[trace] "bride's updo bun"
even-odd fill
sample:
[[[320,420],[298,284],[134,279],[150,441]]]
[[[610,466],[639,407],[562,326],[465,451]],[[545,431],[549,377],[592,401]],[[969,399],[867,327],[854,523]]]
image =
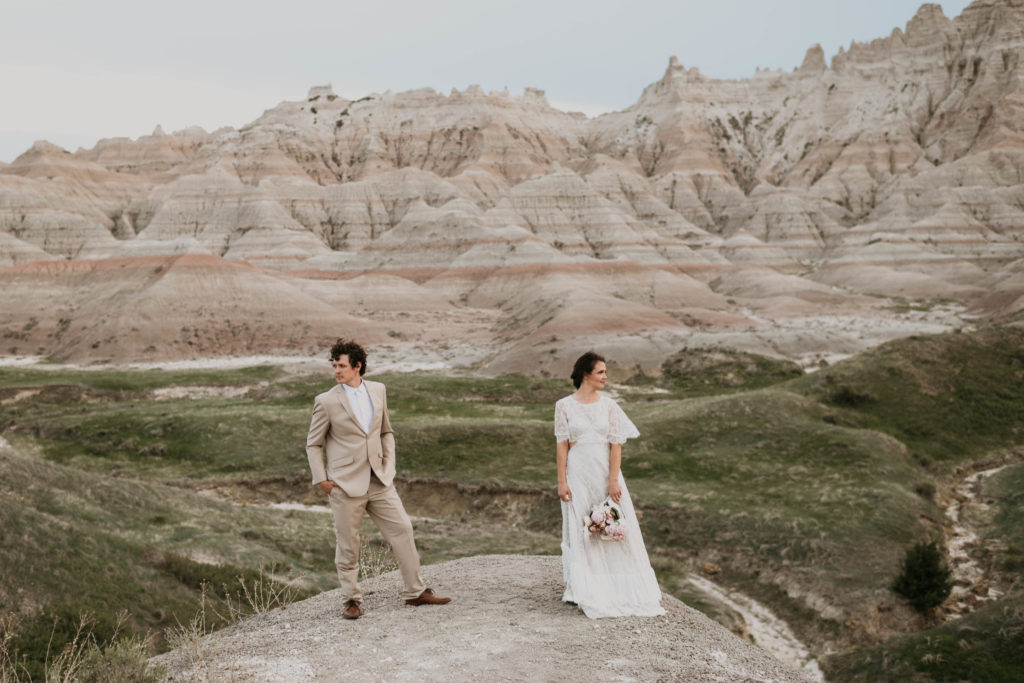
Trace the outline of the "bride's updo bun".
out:
[[[578,358],[576,361],[571,375],[571,379],[575,387],[579,389],[585,376],[593,372],[594,368],[598,362],[606,362],[604,357],[593,351],[588,351]]]

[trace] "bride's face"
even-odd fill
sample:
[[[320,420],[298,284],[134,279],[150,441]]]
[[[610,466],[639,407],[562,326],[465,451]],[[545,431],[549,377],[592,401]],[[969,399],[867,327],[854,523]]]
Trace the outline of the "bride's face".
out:
[[[598,361],[595,365],[591,373],[584,376],[584,383],[596,390],[604,389],[607,379],[607,375],[606,364],[602,361]]]

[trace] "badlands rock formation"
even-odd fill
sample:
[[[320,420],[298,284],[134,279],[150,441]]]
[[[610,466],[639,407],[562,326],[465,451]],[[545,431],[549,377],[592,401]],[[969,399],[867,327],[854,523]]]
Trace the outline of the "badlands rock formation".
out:
[[[956,315],[1018,322],[1024,305],[1024,87],[1024,1],[977,0],[952,20],[931,4],[887,37],[841,49],[828,63],[817,45],[794,71],[763,71],[739,82],[710,79],[674,60],[631,108],[592,119],[552,108],[538,89],[516,96],[473,88],[444,95],[429,89],[346,100],[326,86],[313,88],[304,101],[281,103],[241,129],[162,131],[134,140],[118,137],[73,154],[42,141],[0,171],[0,278],[4,291],[1,352],[87,361],[312,351],[339,333],[416,352],[456,341],[466,347],[462,359],[482,372],[565,373],[566,365],[583,347],[601,347],[618,367],[656,371],[662,359],[685,346],[718,344],[801,359],[854,352],[893,336],[963,325]],[[928,300],[930,311],[908,315],[904,300]]]
[[[559,557],[507,556],[474,557],[423,567],[424,579],[454,601],[445,607],[409,608],[402,603],[397,570],[378,579],[378,588],[364,600],[365,615],[356,621],[343,620],[337,589],[249,619],[152,660],[165,669],[165,680],[302,681],[333,681],[341,679],[453,681],[631,681],[638,680],[807,682],[816,678],[791,668],[670,596],[661,598],[668,614],[655,618],[587,619],[577,608],[561,603],[561,568]]]

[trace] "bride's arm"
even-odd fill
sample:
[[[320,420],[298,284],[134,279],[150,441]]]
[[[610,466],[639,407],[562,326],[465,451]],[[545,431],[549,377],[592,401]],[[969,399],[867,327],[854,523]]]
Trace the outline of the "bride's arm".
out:
[[[612,443],[609,449],[609,470],[608,493],[613,502],[618,503],[621,496],[621,487],[619,483],[619,475],[621,464],[622,445],[617,443]]]
[[[560,401],[555,404],[554,425],[554,431],[556,439],[556,461],[558,481],[558,496],[561,501],[568,502],[572,500],[572,494],[567,483],[567,468],[568,452],[572,445],[567,414],[564,401]]]
[[[556,458],[558,481],[558,495],[561,500],[567,502],[572,501],[572,493],[568,486],[566,476],[567,464],[569,445],[569,441],[561,441],[556,444]]]

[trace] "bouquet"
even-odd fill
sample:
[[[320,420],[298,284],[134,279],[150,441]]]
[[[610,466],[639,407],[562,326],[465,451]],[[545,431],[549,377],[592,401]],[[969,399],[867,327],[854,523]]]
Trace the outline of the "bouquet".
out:
[[[605,541],[622,541],[625,537],[625,527],[622,523],[623,513],[617,504],[612,501],[609,497],[594,506],[588,516],[584,517],[583,521],[586,529],[591,535],[595,535]]]

